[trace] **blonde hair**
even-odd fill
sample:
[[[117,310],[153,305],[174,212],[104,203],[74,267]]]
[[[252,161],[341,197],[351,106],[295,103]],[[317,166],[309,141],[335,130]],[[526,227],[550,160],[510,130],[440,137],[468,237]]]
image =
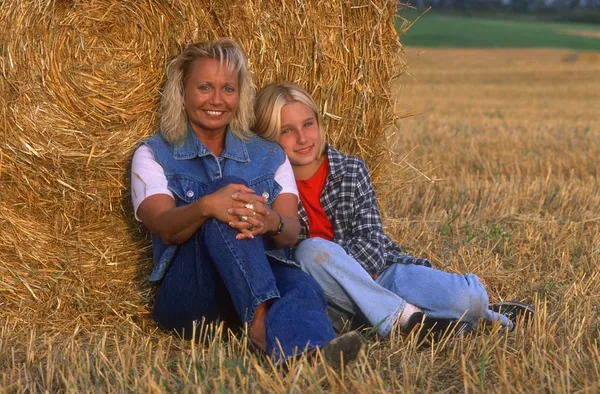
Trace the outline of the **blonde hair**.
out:
[[[287,104],[295,102],[299,102],[307,106],[314,112],[319,128],[321,139],[321,150],[320,155],[325,151],[325,137],[323,132],[320,127],[321,123],[318,106],[310,94],[298,85],[291,83],[280,83],[267,86],[258,93],[255,105],[255,122],[253,128],[254,133],[269,141],[276,142],[279,140],[281,124],[281,109]]]
[[[239,78],[239,84],[240,100],[233,118],[229,126],[233,134],[242,139],[252,136],[250,127],[254,119],[253,105],[255,90],[251,75],[247,68],[247,59],[241,47],[232,39],[224,38],[217,40],[190,44],[174,59],[169,64],[166,71],[166,81],[163,88],[160,106],[160,125],[161,133],[168,142],[174,144],[181,144],[186,139],[188,118],[184,106],[184,86],[191,64],[198,59],[216,59],[226,64],[228,72],[237,74]]]

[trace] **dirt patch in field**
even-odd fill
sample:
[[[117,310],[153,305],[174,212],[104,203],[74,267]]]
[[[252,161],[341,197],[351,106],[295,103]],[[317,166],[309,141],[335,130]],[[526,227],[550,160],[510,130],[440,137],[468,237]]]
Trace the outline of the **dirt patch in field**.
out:
[[[563,34],[576,36],[600,39],[600,31],[592,30],[574,30],[568,29],[566,30],[561,30],[560,33]]]

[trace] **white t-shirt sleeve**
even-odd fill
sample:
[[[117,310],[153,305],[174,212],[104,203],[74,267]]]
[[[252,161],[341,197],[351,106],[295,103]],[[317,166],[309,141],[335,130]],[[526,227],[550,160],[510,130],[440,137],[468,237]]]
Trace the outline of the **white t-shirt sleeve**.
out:
[[[277,183],[283,188],[280,194],[287,193],[293,194],[298,197],[299,195],[296,183],[291,164],[287,156],[286,157],[284,163],[278,168],[275,174],[274,178]]]
[[[132,160],[131,181],[131,195],[135,216],[138,221],[140,220],[137,216],[137,211],[139,206],[143,200],[153,195],[160,194],[165,194],[174,198],[173,194],[168,188],[168,182],[163,169],[155,159],[151,149],[145,145],[140,145],[135,152]]]
[[[131,195],[135,216],[138,221],[137,212],[140,204],[147,198],[153,195],[160,194],[165,194],[174,199],[173,193],[168,188],[168,182],[163,169],[155,159],[151,149],[145,145],[140,145],[135,152],[132,160],[131,183]],[[291,164],[286,156],[284,163],[278,168],[274,177],[275,181],[282,187],[281,193],[290,193],[298,196],[298,192]]]

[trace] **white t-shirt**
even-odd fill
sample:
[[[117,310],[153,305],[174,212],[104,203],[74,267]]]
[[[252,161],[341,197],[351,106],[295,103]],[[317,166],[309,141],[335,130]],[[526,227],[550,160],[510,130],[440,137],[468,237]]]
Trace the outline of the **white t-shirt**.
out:
[[[168,188],[168,182],[163,170],[159,163],[155,160],[153,153],[149,147],[145,145],[140,145],[135,152],[132,161],[131,184],[131,195],[136,219],[139,221],[137,214],[137,209],[144,199],[156,194],[165,194],[174,199],[173,193]],[[275,174],[274,179],[282,188],[281,194],[286,193],[290,193],[298,196],[298,192],[292,168],[287,155],[284,163],[278,168]]]

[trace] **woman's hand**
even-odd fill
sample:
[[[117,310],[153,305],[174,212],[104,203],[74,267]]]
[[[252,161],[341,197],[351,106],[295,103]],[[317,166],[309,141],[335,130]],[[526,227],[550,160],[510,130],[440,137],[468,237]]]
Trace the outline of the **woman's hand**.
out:
[[[274,214],[272,210],[268,207],[266,198],[255,194],[244,192],[237,192],[231,196],[235,202],[233,208],[228,209],[228,213],[235,218],[229,223],[231,227],[238,229],[241,233],[236,237],[239,239],[252,238],[257,235],[263,234],[269,231],[271,219]]]
[[[244,194],[253,193],[253,190],[242,184],[229,184],[206,196],[209,216],[213,217],[222,222],[229,223],[237,219],[234,215],[236,214],[229,210],[236,206],[236,201],[232,196],[242,193]]]
[[[278,235],[271,235],[270,238],[276,248],[286,248],[294,246],[298,238],[300,230],[300,226],[298,218],[298,199],[296,195],[289,193],[280,194],[272,204],[271,208],[266,205],[266,199],[261,203],[261,196],[251,195],[251,196],[239,194],[233,198],[243,206],[242,208],[235,208],[232,212],[246,216],[241,221],[239,217],[229,225],[240,230],[237,239],[253,238],[255,235],[264,234],[269,231],[276,232],[279,227],[280,221],[284,222],[283,231]],[[252,204],[252,210],[245,205]],[[256,210],[256,216],[250,211]]]

